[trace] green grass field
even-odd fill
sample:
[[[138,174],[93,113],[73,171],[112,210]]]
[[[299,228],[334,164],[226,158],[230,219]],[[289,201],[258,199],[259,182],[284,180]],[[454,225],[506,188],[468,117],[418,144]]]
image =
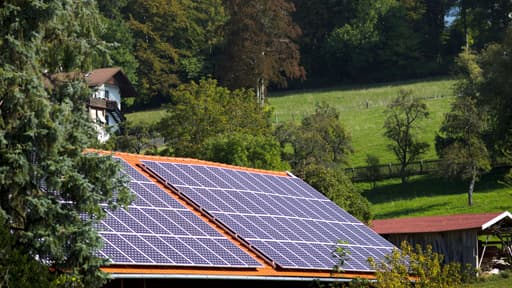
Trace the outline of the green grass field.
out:
[[[473,197],[473,206],[469,207],[467,203],[467,193],[468,183],[460,181],[440,179],[432,176],[421,176],[411,177],[409,183],[402,185],[398,179],[387,180],[379,182],[376,188],[372,190],[369,183],[356,183],[358,187],[363,190],[363,195],[372,203],[371,208],[376,219],[381,219],[414,216],[444,215],[468,213],[498,212],[512,209],[512,189],[498,182],[503,178],[503,172],[484,176],[476,185]]]
[[[432,144],[423,159],[437,159],[433,145],[435,134],[439,128],[445,113],[449,111],[450,105],[453,100],[453,89],[454,81],[445,79],[425,79],[417,81],[391,83],[352,87],[344,87],[321,90],[303,91],[295,91],[271,95],[269,102],[275,111],[274,122],[291,121],[300,121],[304,115],[314,112],[315,103],[325,102],[334,107],[340,112],[340,117],[342,122],[352,134],[354,153],[350,158],[350,166],[365,166],[366,154],[373,154],[379,157],[381,163],[397,163],[394,157],[387,148],[388,141],[383,135],[383,126],[385,117],[384,112],[386,105],[396,97],[401,89],[412,89],[416,97],[424,97],[430,112],[430,119],[423,123],[423,129],[419,132],[420,138]]]
[[[124,114],[127,119],[127,120],[133,123],[148,124],[153,124],[157,122],[162,118],[165,116],[167,110],[163,108],[161,109],[155,109],[136,112]]]

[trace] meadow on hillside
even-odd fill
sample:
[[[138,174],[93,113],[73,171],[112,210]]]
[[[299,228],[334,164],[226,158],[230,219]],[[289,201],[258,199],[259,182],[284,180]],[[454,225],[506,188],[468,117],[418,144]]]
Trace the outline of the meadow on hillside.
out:
[[[381,163],[396,163],[397,161],[387,147],[388,141],[383,134],[384,132],[383,126],[385,117],[384,111],[388,103],[398,96],[399,90],[412,90],[415,97],[424,98],[430,112],[430,119],[423,123],[423,129],[418,132],[420,138],[430,143],[430,148],[422,159],[437,159],[434,147],[434,139],[446,112],[450,110],[450,105],[454,98],[453,91],[454,80],[446,79],[426,79],[422,80],[393,83],[386,83],[362,86],[333,88],[329,89],[302,91],[295,91],[271,95],[269,102],[274,109],[274,122],[293,121],[300,121],[303,116],[314,111],[316,103],[325,102],[334,107],[340,112],[341,121],[352,134],[354,153],[350,158],[350,166],[354,167],[366,165],[365,159],[367,154],[372,154],[378,156]]]

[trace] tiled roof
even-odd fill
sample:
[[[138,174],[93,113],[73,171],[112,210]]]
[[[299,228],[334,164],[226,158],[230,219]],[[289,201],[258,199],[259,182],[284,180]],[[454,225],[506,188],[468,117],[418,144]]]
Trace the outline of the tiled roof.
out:
[[[98,86],[103,84],[107,82],[119,72],[121,71],[121,68],[117,67],[113,67],[111,68],[104,68],[92,70],[91,72],[86,74],[85,77],[86,81],[89,86]]]
[[[508,212],[498,213],[467,214],[438,216],[432,216],[390,219],[376,220],[372,222],[371,228],[379,234],[394,234],[417,233],[439,232],[460,230],[477,229],[484,230],[500,220],[508,217],[508,218],[512,219],[512,215]]]

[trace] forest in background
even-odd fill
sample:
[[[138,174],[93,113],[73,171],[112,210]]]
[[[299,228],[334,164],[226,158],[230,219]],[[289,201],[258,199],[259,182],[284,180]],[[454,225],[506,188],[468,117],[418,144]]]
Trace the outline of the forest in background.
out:
[[[113,65],[120,66],[135,84],[139,95],[134,106],[126,105],[129,110],[156,107],[173,101],[173,89],[180,84],[210,76],[217,79],[220,85],[231,89],[252,87],[263,100],[269,89],[303,88],[323,87],[343,83],[366,83],[401,80],[449,74],[455,58],[466,46],[478,52],[489,43],[501,41],[510,20],[509,16],[512,6],[511,1],[445,0],[372,0],[350,1],[267,0],[257,1],[225,0],[130,0],[112,1],[98,0],[103,25],[95,28],[103,41],[111,44],[107,57],[93,64],[94,68]]]

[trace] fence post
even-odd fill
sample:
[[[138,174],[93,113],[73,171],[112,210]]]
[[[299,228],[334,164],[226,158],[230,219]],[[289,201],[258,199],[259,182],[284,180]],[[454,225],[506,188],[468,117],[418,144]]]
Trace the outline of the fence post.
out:
[[[391,178],[392,176],[392,164],[390,163],[388,163],[388,170],[389,174],[388,172],[388,177]]]
[[[420,166],[420,175],[423,175],[423,160],[420,160],[420,164],[419,162]]]

